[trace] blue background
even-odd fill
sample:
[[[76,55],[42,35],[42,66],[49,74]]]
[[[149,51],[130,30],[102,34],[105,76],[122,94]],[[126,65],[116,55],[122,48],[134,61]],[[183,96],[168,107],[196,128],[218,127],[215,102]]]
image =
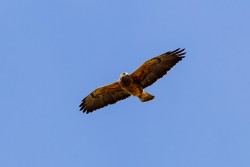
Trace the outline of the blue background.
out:
[[[0,111],[0,166],[7,167],[66,167],[71,166],[80,167],[122,167],[135,166],[150,167],[154,166],[161,167],[250,167],[250,70],[249,66],[250,56],[249,52],[250,40],[250,1],[214,0],[207,1],[193,0],[186,1],[182,0],[128,0],[124,1],[104,0],[1,0],[0,5]],[[122,72],[133,72],[145,61],[160,54],[180,47],[186,48],[187,54],[185,59],[179,63],[163,78],[146,90],[157,97],[149,103],[141,103],[135,96],[87,115],[80,112],[78,107],[82,99],[96,88],[116,81]]]

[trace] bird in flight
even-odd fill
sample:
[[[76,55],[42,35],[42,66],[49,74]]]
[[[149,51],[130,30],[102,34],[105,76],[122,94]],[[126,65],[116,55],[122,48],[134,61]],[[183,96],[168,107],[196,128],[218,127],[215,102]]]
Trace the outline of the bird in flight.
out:
[[[131,96],[135,96],[139,98],[142,102],[146,102],[154,99],[154,96],[148,93],[144,89],[151,85],[161,78],[177,63],[186,56],[182,56],[187,52],[184,52],[185,49],[175,49],[177,50],[167,52],[151,59],[142,64],[138,69],[131,74],[125,73],[121,74],[118,81],[108,85],[100,87],[96,89],[91,93],[83,99],[80,105],[80,111],[86,112],[87,114],[96,110],[104,107],[110,104],[113,104],[119,101],[127,98]]]

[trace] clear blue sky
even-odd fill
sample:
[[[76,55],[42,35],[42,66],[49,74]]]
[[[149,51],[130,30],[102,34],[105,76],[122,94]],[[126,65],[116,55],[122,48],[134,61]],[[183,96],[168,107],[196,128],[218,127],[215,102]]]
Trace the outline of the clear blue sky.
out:
[[[177,0],[173,1],[161,0],[128,0],[124,1],[106,0],[0,0],[0,7],[0,112],[0,166],[9,167],[115,167],[250,167],[250,55],[249,51],[250,43],[250,1],[214,0],[207,1],[193,0]],[[185,59],[178,64],[163,78],[146,90],[157,97],[149,103],[141,103],[138,99],[133,97],[87,115],[80,112],[78,107],[82,99],[97,87],[117,81],[121,72],[132,72],[145,61],[164,52],[180,48],[186,48],[187,54]]]

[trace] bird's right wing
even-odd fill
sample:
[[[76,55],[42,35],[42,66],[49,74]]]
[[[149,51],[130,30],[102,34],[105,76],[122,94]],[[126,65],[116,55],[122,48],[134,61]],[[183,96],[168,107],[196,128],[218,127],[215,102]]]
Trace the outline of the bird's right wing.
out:
[[[87,113],[92,112],[97,109],[104,107],[110,104],[113,104],[130,96],[130,94],[123,90],[118,82],[116,82],[99,88],[98,88],[91,93],[83,99],[79,107],[80,107],[80,110]]]

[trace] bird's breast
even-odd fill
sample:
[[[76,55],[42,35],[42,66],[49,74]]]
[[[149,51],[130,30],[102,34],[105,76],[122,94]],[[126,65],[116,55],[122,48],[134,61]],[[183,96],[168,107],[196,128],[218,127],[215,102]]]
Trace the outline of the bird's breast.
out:
[[[123,87],[127,87],[132,83],[132,79],[128,76],[122,76],[120,79],[120,85]]]
[[[120,78],[120,82],[119,82],[122,88],[127,92],[134,96],[138,96],[141,95],[141,94],[143,91],[142,87],[141,87],[134,82],[133,83],[133,79],[128,76],[125,76]]]

